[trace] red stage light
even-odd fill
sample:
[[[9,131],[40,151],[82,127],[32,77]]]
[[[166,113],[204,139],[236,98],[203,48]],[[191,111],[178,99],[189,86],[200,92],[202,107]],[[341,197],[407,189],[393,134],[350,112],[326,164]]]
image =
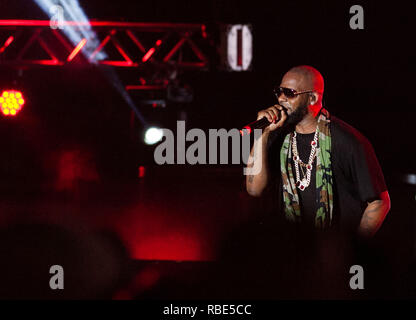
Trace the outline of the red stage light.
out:
[[[0,53],[1,53],[13,42],[14,38],[13,36],[10,36],[6,41],[2,47],[0,49]]]
[[[14,90],[4,90],[0,96],[0,100],[1,108],[2,113],[7,116],[10,115],[15,116],[22,108],[25,102],[23,98],[23,96],[21,92]]]
[[[78,44],[68,57],[67,60],[69,63],[78,53],[85,45],[87,41],[87,39],[83,38]]]
[[[145,55],[142,59],[142,62],[146,62],[153,54],[155,52],[155,48],[151,48]]]
[[[142,62],[146,62],[154,53],[156,49],[155,47],[152,47],[144,56],[142,59]],[[156,47],[159,47],[162,43],[162,39],[161,41],[160,39],[156,41]]]
[[[145,167],[143,166],[139,166],[138,176],[139,178],[143,178],[145,175]]]

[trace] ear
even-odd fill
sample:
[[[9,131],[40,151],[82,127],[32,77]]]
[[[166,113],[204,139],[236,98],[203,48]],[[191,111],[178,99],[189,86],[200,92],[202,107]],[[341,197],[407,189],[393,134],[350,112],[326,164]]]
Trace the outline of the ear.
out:
[[[315,92],[314,92],[310,94],[310,104],[313,105],[317,103],[319,99],[319,95]]]

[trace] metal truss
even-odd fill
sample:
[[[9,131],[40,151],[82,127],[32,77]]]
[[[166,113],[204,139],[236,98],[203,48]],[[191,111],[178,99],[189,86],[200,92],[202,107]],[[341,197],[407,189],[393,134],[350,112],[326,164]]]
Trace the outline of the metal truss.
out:
[[[106,21],[93,21],[86,23],[71,21],[63,21],[59,27],[90,27],[100,39],[94,49],[87,52],[83,49],[89,40],[84,38],[76,44],[70,42],[60,28],[52,29],[49,20],[0,20],[0,66],[9,66],[19,68],[27,68],[37,66],[46,66],[85,65],[93,63],[140,71],[150,64],[160,69],[171,67],[178,69],[206,70],[209,65],[208,55],[204,54],[202,48],[208,44],[205,24],[145,23],[114,22]],[[141,77],[141,84],[125,86],[129,90],[153,90],[160,85],[152,83]],[[97,59],[98,52],[105,52],[107,59]],[[107,50],[111,46],[111,50]]]

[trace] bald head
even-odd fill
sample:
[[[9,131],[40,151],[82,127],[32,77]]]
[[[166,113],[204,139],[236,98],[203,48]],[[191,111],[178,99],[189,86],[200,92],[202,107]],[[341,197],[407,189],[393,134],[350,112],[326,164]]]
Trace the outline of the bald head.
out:
[[[296,90],[297,94],[293,95],[288,94],[288,97],[284,91],[278,97],[279,104],[286,108],[289,116],[288,121],[292,123],[297,123],[301,121],[306,117],[309,117],[308,114],[314,118],[322,107],[322,101],[324,89],[324,81],[322,76],[319,71],[310,66],[302,65],[290,69],[284,76],[280,84],[280,87]]]
[[[324,91],[324,80],[322,76],[319,71],[314,68],[310,66],[304,65],[294,67],[287,72],[285,76],[294,76],[299,82],[299,90],[314,90],[318,92],[322,95]]]

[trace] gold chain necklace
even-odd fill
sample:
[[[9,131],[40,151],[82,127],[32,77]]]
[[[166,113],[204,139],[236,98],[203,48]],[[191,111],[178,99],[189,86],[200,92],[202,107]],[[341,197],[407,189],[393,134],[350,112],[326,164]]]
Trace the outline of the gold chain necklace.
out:
[[[295,130],[292,139],[292,146],[293,160],[295,165],[296,181],[296,186],[302,191],[310,185],[312,167],[313,165],[314,159],[316,155],[316,150],[318,138],[318,126],[315,131],[314,139],[311,142],[311,154],[310,152],[309,160],[307,164],[303,163],[299,156],[297,148],[296,136],[297,134]],[[300,179],[299,164],[302,171],[303,177],[304,178]],[[306,176],[303,169],[303,168],[306,168]]]

